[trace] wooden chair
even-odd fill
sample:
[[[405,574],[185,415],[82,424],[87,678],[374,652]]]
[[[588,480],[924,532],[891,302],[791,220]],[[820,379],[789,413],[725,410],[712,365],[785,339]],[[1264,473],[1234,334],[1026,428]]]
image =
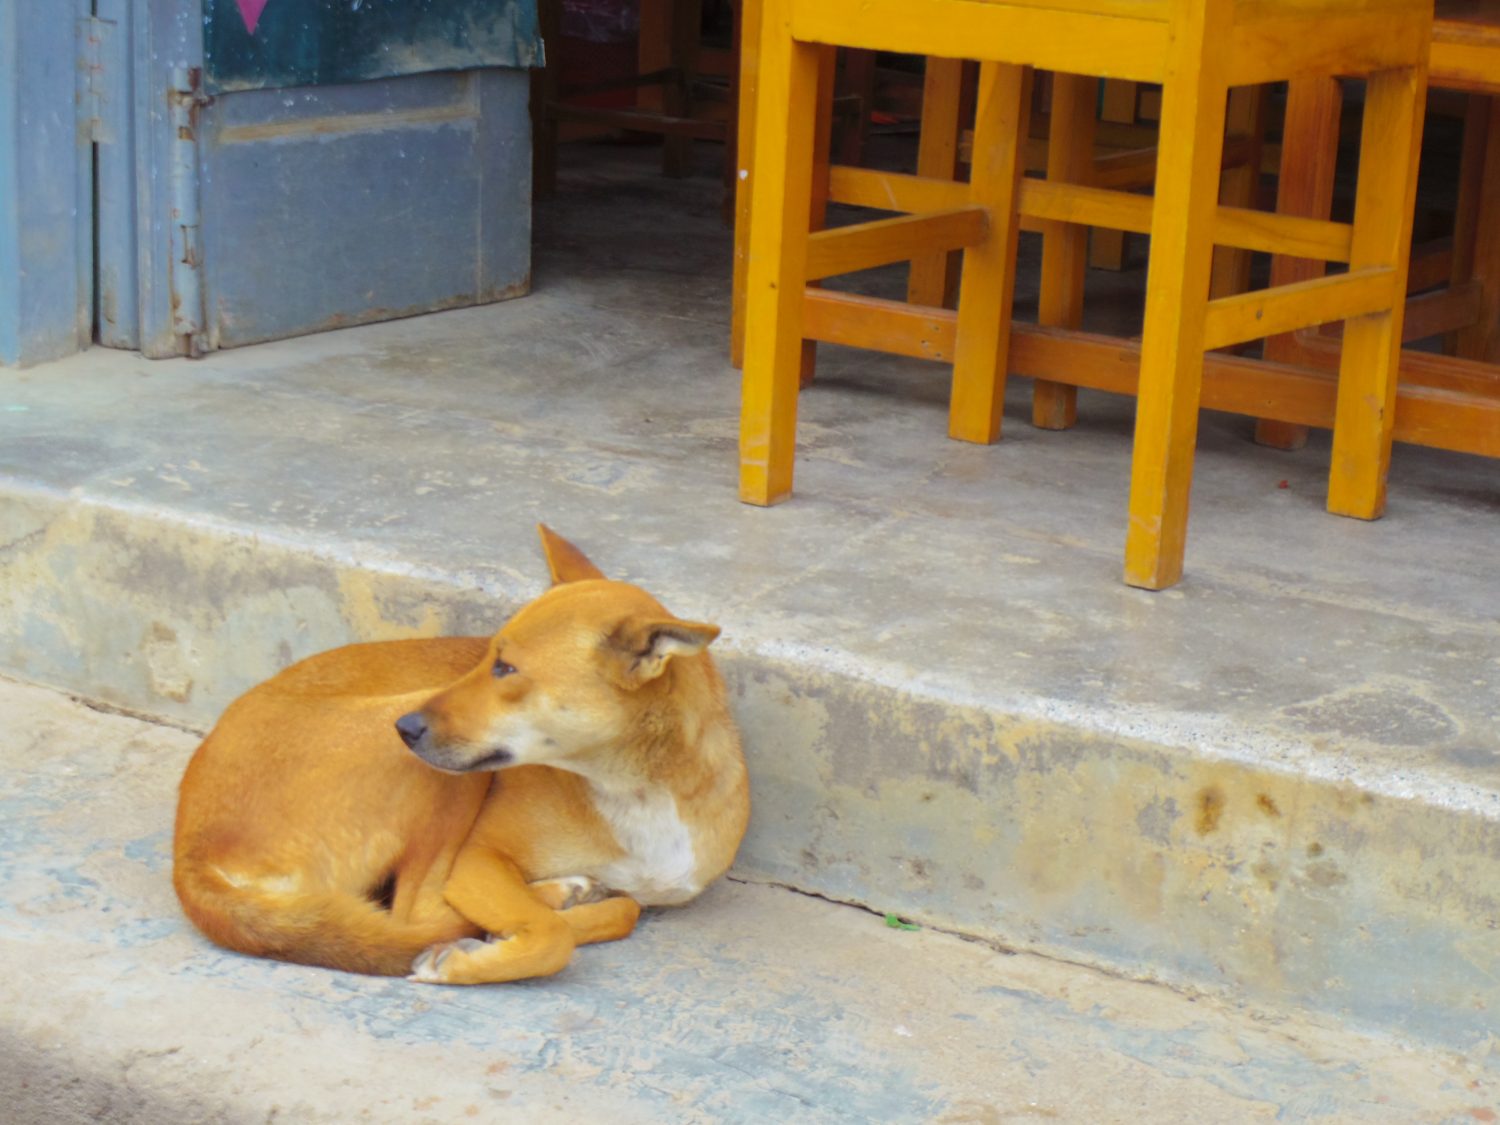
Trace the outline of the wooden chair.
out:
[[[1460,163],[1460,186],[1452,243],[1446,252],[1414,256],[1403,338],[1409,342],[1447,333],[1452,356],[1406,349],[1401,355],[1395,429],[1396,437],[1462,452],[1500,457],[1500,284],[1500,63],[1500,8],[1482,0],[1437,0],[1428,73],[1431,88],[1465,92],[1469,100]],[[1326,77],[1293,82],[1289,90],[1278,211],[1322,218],[1331,213],[1340,121],[1340,98],[1336,80]],[[1337,360],[1338,340],[1316,332],[1302,331],[1267,340],[1266,355],[1278,360],[1326,367]],[[1256,430],[1257,441],[1280,448],[1297,448],[1306,441],[1307,426],[1262,419]],[[1294,281],[1322,276],[1323,263],[1280,256],[1272,260],[1272,281]]]
[[[990,443],[999,436],[1006,372],[1138,394],[1125,564],[1126,582],[1155,590],[1175,583],[1181,573],[1198,410],[1203,405],[1270,401],[1273,413],[1296,414],[1311,392],[1295,373],[1216,355],[1212,395],[1205,394],[1205,351],[1335,319],[1346,319],[1329,505],[1335,511],[1374,516],[1383,501],[1391,400],[1405,289],[1431,0],[764,0],[759,23],[740,449],[740,499],[763,506],[791,493],[798,389],[805,340],[819,340],[951,362],[950,436]],[[969,183],[835,167],[827,169],[828,197],[899,215],[810,234],[818,192],[818,102],[831,48],[839,45],[980,61],[972,177]],[[1368,76],[1358,202],[1353,225],[1276,215],[1218,205],[1227,95],[1229,88],[1334,72]],[[1154,198],[1079,185],[1061,171],[1042,180],[1022,176],[1032,66],[1071,76],[1109,76],[1164,85]],[[1045,225],[1044,234],[1084,225],[1151,233],[1144,336],[1139,344],[1057,328],[1011,325],[1017,236],[1024,219]],[[815,288],[823,278],[953,249],[964,250],[957,312]],[[1214,244],[1347,262],[1348,273],[1295,285],[1209,300]],[[1074,96],[1071,110],[1053,111],[1054,141],[1087,133],[1095,107]]]

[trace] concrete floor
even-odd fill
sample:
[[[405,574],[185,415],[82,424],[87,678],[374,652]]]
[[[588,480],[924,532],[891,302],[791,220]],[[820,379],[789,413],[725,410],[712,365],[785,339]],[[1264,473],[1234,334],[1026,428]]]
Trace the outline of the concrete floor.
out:
[[[1027,425],[1027,385],[1014,383],[1002,443],[985,449],[946,441],[944,368],[824,348],[816,385],[803,396],[797,497],[772,511],[735,502],[737,375],[726,363],[728,247],[714,179],[659,180],[649,152],[620,151],[568,164],[560,197],[539,208],[535,294],[500,305],[161,364],[102,350],[0,381],[0,670],[201,728],[238,692],[298,656],[353,639],[489,629],[543,584],[532,524],[542,518],[583,545],[608,572],[649,586],[681,614],[716,620],[751,763],[758,809],[737,872],[1023,948],[1286,1009],[1297,1007],[1467,1050],[1487,1042],[1500,1001],[1500,579],[1500,465],[1398,447],[1387,518],[1366,525],[1323,512],[1326,439],[1290,456],[1251,445],[1245,419],[1204,417],[1185,582],[1154,596],[1120,584],[1132,404],[1085,394],[1076,430],[1045,434]]]
[[[1310,1020],[1270,1015],[928,931],[892,930],[878,916],[782,890],[725,881],[685,908],[651,913],[629,941],[585,949],[562,975],[543,982],[467,990],[429,987],[243,958],[211,947],[180,919],[168,880],[173,793],[194,736],[85,708],[51,692],[0,681],[0,769],[11,782],[0,795],[0,1104],[12,1125],[192,1122],[434,1122],[804,1123],[1199,1122],[1475,1122],[1500,1105],[1500,1076],[1483,1058],[1405,1047]]]

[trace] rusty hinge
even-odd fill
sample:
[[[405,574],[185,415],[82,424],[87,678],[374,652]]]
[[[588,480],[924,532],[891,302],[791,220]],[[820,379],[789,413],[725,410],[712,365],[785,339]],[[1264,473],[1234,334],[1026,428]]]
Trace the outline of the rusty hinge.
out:
[[[206,350],[202,257],[198,136],[201,109],[213,100],[201,91],[202,74],[199,68],[177,67],[172,72],[168,100],[171,135],[169,168],[170,245],[169,278],[173,330],[180,352],[197,358]]]
[[[78,20],[78,78],[79,126],[82,139],[95,143],[106,143],[115,140],[109,114],[110,82],[119,78],[117,50],[120,41],[116,23],[93,16]]]

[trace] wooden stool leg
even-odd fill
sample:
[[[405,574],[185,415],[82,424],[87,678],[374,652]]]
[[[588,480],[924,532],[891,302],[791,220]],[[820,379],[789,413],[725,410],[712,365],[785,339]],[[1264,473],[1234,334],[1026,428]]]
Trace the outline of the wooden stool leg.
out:
[[[738,84],[738,114],[736,148],[736,176],[730,355],[733,366],[740,369],[744,365],[746,284],[748,267],[751,205],[752,163],[756,132],[756,113],[759,65],[758,58],[762,13],[762,0],[741,0],[739,21]]]
[[[1007,369],[1019,228],[1017,200],[1030,117],[1031,69],[1012,65],[986,63],[980,68],[970,200],[989,209],[989,231],[984,241],[964,251],[958,307],[949,433],[952,438],[981,443],[993,442],[999,437]]]
[[[639,0],[637,55],[637,73],[643,75],[662,71],[671,66],[672,25],[674,0]],[[639,109],[663,112],[667,94],[661,84],[646,84],[636,88],[636,104]]]
[[[640,0],[640,73],[669,69],[672,75],[660,89],[660,110],[672,117],[692,117],[691,86],[703,24],[702,0]],[[680,178],[693,172],[693,138],[666,133],[661,140],[661,174]]]
[[[961,114],[963,63],[959,60],[930,57],[925,60],[924,81],[916,175],[946,180],[957,180]],[[916,259],[911,263],[907,299],[911,304],[941,307],[949,304],[952,296],[949,284],[951,254],[937,254]]]
[[[858,119],[841,130],[839,141],[839,163],[856,166],[862,163],[875,96],[877,52],[869,50],[851,49],[844,53],[844,88],[858,100]]]
[[[1096,78],[1060,73],[1054,77],[1046,179],[1077,184],[1087,183],[1092,170],[1098,84]],[[1039,300],[1039,321],[1041,325],[1073,328],[1081,326],[1084,286],[1088,262],[1089,228],[1075,224],[1048,221],[1044,225]],[[1038,379],[1033,386],[1033,425],[1058,431],[1076,424],[1077,387]]]
[[[1479,192],[1474,218],[1471,256],[1467,263],[1471,277],[1478,280],[1481,286],[1480,314],[1474,323],[1458,332],[1456,344],[1459,356],[1491,363],[1500,363],[1500,204],[1496,203],[1494,185],[1500,184],[1500,115],[1491,96],[1484,117],[1482,171],[1477,178],[1478,183],[1488,188]]]
[[[785,0],[764,0],[753,163],[746,299],[747,325],[740,436],[740,498],[747,503],[767,506],[791,495],[809,227],[813,191],[815,114],[809,112],[817,98],[823,50],[791,40]]]
[[[1174,79],[1164,91],[1150,245],[1124,570],[1127,584],[1157,590],[1174,584],[1181,577],[1201,392],[1207,303],[1212,259],[1212,228],[1217,206],[1227,94],[1216,50],[1227,39],[1227,5],[1212,1],[1182,6]]]
[[[1425,73],[1399,70],[1372,74],[1367,84],[1349,270],[1385,266],[1395,269],[1392,310],[1351,319],[1345,323],[1335,416],[1328,507],[1334,513],[1372,520],[1383,513],[1390,451],[1420,143],[1423,124],[1426,82]]]
[[[538,7],[539,30],[544,43],[545,65],[531,73],[530,106],[533,134],[533,197],[540,199],[554,194],[556,189],[558,133],[557,120],[552,110],[559,97],[561,62],[561,0],[540,0]]]
[[[831,45],[818,48],[822,52],[819,69],[819,82],[814,110],[815,118],[812,189],[809,216],[809,230],[821,230],[825,227],[830,190],[833,109],[836,93],[837,48]],[[798,386],[805,387],[814,382],[817,354],[817,341],[803,340]]]
[[[1454,212],[1448,276],[1449,287],[1457,287],[1474,278],[1474,248],[1485,186],[1482,182],[1493,98],[1483,94],[1471,94],[1467,96],[1458,170],[1458,189]],[[1443,336],[1443,349],[1446,354],[1458,354],[1459,329],[1455,328]],[[1418,266],[1415,246],[1413,268]]]
[[[1331,215],[1343,93],[1338,80],[1329,76],[1297,79],[1289,84],[1284,125],[1277,205],[1278,213],[1326,220]],[[1307,441],[1308,427],[1264,418],[1256,423],[1255,439],[1259,444],[1287,450],[1300,449]],[[1270,285],[1274,287],[1322,277],[1327,270],[1324,262],[1276,255],[1271,262]],[[1299,349],[1295,333],[1269,337],[1264,344],[1265,359],[1295,363]]]
[[[1105,121],[1132,124],[1137,121],[1138,82],[1108,78],[1104,84],[1099,116]],[[1090,266],[1116,271],[1123,269],[1125,261],[1125,232],[1096,227],[1091,233]]]
[[[724,193],[722,204],[724,223],[733,229],[737,217],[736,202],[738,171],[740,166],[738,122],[740,115],[741,78],[740,67],[742,44],[742,0],[730,0],[732,30],[729,61],[727,123],[724,136],[725,148],[722,170]]]
[[[1252,208],[1256,207],[1260,178],[1260,163],[1265,121],[1267,87],[1236,87],[1228,93],[1227,128],[1231,137],[1249,142],[1245,162],[1223,172],[1219,202],[1229,206]],[[1242,249],[1222,247],[1215,249],[1210,291],[1212,297],[1226,296],[1247,291],[1250,287],[1251,253]]]

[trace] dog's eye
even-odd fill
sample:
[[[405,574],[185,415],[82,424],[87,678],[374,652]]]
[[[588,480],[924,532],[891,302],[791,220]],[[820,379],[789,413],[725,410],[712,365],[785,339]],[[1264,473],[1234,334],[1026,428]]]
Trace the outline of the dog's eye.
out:
[[[516,668],[502,660],[496,660],[492,668],[492,673],[495,678],[502,678],[515,674]]]

